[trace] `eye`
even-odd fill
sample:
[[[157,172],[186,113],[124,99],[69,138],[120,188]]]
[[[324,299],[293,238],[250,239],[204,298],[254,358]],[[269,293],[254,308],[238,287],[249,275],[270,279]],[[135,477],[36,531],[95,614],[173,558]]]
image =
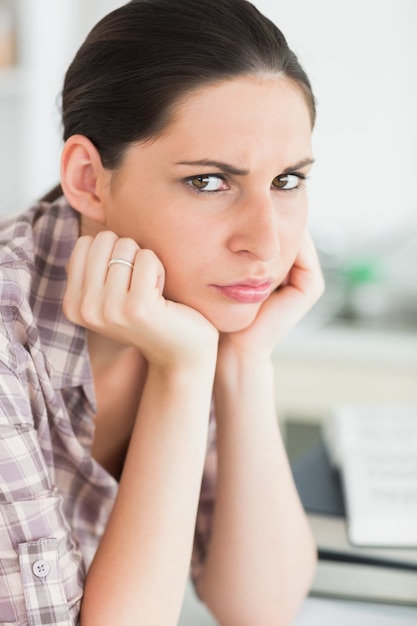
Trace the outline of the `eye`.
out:
[[[199,175],[188,179],[184,182],[194,190],[198,192],[214,192],[221,191],[226,188],[224,179],[219,175]]]
[[[307,178],[303,174],[297,173],[299,174],[285,174],[278,176],[273,179],[272,184],[276,189],[285,190],[290,190],[299,188],[302,184],[302,182]]]

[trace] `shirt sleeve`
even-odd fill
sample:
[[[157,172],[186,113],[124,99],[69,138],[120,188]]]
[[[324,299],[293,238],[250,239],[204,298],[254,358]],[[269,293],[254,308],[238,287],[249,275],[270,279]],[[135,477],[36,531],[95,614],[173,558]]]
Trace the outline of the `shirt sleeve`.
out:
[[[5,336],[2,332],[0,339],[0,587],[0,624],[14,624],[36,626],[73,626],[77,625],[85,575],[81,553],[62,512],[62,500],[53,482],[53,448],[50,435],[41,419],[42,395],[28,372],[19,370],[19,358],[12,371],[10,364],[11,345],[5,345]]]
[[[198,582],[201,576],[208,551],[211,535],[215,503],[215,499],[217,480],[217,456],[216,433],[216,423],[213,407],[212,409],[210,420],[207,451],[203,476],[199,503],[196,523],[194,543],[191,565],[191,577],[196,591],[198,594]]]

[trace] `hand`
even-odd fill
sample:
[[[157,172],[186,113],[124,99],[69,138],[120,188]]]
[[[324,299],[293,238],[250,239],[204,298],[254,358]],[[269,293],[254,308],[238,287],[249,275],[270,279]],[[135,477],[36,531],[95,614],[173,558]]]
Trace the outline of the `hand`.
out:
[[[265,354],[270,356],[278,341],[288,333],[304,316],[324,292],[324,281],[315,247],[310,235],[306,232],[304,236],[300,250],[290,271],[285,280],[262,305],[253,323],[247,328],[241,331],[220,336],[220,348],[223,352],[227,346],[243,354]]]
[[[126,238],[120,239],[113,232],[103,231],[94,238],[85,235],[77,240],[68,267],[68,281],[63,303],[64,313],[69,320],[121,343],[137,347],[151,364],[160,367],[184,364],[192,366],[210,357],[215,361],[217,350],[218,332],[200,313],[189,307],[166,300],[162,295],[165,276],[163,265],[152,251],[140,248],[134,240]],[[133,270],[122,264],[108,266],[110,259],[121,258],[133,264]]]

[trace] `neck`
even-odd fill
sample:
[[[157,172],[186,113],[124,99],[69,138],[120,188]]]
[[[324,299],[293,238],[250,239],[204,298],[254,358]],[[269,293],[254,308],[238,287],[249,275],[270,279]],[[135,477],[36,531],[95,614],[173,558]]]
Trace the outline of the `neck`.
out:
[[[86,215],[80,215],[80,236],[88,235],[89,236],[94,237],[100,232],[106,229],[105,225],[96,221],[91,218],[84,216]]]

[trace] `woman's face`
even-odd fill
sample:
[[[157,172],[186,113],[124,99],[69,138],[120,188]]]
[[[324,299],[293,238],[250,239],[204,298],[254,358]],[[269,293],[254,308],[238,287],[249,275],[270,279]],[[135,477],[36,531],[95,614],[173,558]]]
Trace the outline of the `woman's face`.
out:
[[[284,77],[242,77],[202,88],[191,93],[177,109],[171,123],[156,140],[136,144],[129,149],[120,168],[111,172],[106,203],[106,227],[121,236],[134,238],[141,247],[153,249],[163,264],[166,272],[164,292],[166,298],[189,305],[200,312],[222,332],[239,331],[251,324],[263,302],[288,274],[298,252],[307,217],[307,198],[304,179],[312,165],[311,124],[307,104],[300,89]]]

